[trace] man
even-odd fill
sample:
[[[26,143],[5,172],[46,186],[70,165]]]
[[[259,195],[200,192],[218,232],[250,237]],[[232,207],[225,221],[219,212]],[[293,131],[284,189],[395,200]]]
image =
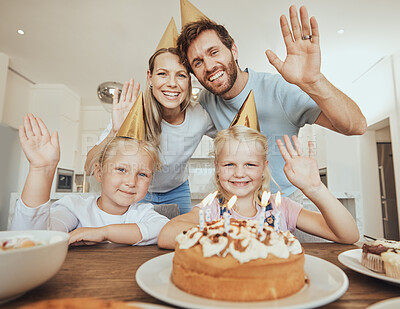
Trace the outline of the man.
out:
[[[202,19],[185,24],[178,39],[178,47],[182,54],[182,59],[199,81],[209,91],[203,91],[199,97],[199,101],[209,113],[218,131],[227,128],[245,100],[251,89],[253,89],[261,132],[268,137],[270,147],[269,158],[272,175],[283,194],[301,202],[302,196],[289,182],[283,172],[284,161],[276,147],[276,140],[286,134],[295,136],[303,125],[314,123],[345,135],[364,134],[367,125],[364,117],[356,103],[331,84],[320,71],[321,61],[318,26],[314,16],[309,20],[307,11],[304,6],[300,8],[300,24],[295,5],[289,8],[291,29],[285,16],[280,17],[281,28],[287,50],[287,57],[283,63],[270,49],[266,51],[267,58],[280,74],[259,73],[249,69],[241,70],[238,64],[238,49],[228,32],[223,26],[207,19]],[[278,191],[277,187],[272,183],[272,191]]]

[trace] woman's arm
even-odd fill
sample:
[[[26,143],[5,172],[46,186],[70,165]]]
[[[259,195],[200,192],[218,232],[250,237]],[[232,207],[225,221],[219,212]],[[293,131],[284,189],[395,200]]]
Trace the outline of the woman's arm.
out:
[[[312,154],[313,152],[311,143],[309,144],[310,152],[308,157],[302,155],[301,146],[296,136],[292,137],[296,149],[294,149],[289,138],[286,134],[284,137],[286,148],[281,140],[276,141],[283,157],[286,163],[284,167],[285,174],[291,183],[298,188],[317,206],[321,213],[314,212],[304,209],[299,213],[296,226],[303,231],[337,242],[344,243],[353,243],[359,240],[359,233],[355,222],[352,216],[349,212],[333,195],[322,183],[320,179],[317,163]]]
[[[160,248],[171,249],[175,249],[175,240],[176,236],[182,232],[191,228],[195,226],[199,223],[199,207],[194,207],[190,212],[176,217],[174,218],[165,225],[161,231],[158,237],[158,245]]]

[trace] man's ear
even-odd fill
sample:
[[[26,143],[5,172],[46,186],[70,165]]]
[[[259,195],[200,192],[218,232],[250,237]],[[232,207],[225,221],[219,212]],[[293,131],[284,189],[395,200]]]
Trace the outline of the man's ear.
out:
[[[95,163],[94,168],[94,175],[96,179],[100,184],[102,180],[102,171],[101,167],[99,163]]]
[[[231,50],[232,53],[235,61],[235,63],[238,59],[238,49],[235,43],[233,43]]]

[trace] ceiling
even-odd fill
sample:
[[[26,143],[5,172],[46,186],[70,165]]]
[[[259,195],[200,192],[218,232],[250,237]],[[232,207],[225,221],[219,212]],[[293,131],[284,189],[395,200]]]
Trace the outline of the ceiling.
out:
[[[9,55],[11,68],[35,83],[59,83],[64,84],[81,97],[83,105],[100,105],[96,95],[97,86],[104,81],[124,81],[132,76],[144,86],[148,59],[155,49],[171,17],[175,20],[180,29],[180,15],[179,0],[37,0],[33,1],[21,0],[0,0],[0,51]],[[345,90],[361,75],[382,58],[391,55],[400,49],[400,37],[398,33],[400,29],[400,0],[334,0],[305,0],[301,1],[274,0],[250,0],[246,1],[226,0],[190,0],[194,5],[210,18],[226,26],[235,40],[239,50],[239,63],[242,68],[250,67],[257,71],[274,71],[273,67],[269,64],[264,52],[268,48],[276,52],[281,58],[285,56],[285,49],[279,26],[279,15],[288,13],[288,9],[291,4],[306,5],[310,16],[316,16],[320,29],[322,56],[322,72],[338,87]],[[25,35],[16,34],[18,29],[24,29]],[[345,30],[343,34],[336,33],[341,29]]]

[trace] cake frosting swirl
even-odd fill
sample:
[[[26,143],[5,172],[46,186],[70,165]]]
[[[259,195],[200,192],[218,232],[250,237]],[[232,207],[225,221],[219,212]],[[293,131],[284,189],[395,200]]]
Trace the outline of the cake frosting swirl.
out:
[[[204,257],[209,257],[216,255],[225,257],[228,253],[241,263],[243,263],[260,258],[266,258],[270,253],[280,258],[288,258],[290,254],[302,254],[302,248],[298,240],[289,231],[285,232],[277,232],[271,227],[264,223],[262,232],[258,233],[258,221],[253,220],[245,221],[232,219],[230,222],[229,234],[225,232],[224,224],[223,220],[217,221],[210,224],[206,224],[203,231],[197,226],[178,235],[176,239],[180,249],[188,249],[199,243],[202,247]]]

